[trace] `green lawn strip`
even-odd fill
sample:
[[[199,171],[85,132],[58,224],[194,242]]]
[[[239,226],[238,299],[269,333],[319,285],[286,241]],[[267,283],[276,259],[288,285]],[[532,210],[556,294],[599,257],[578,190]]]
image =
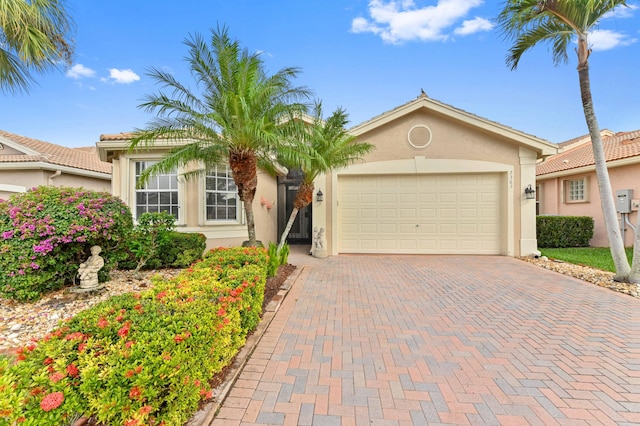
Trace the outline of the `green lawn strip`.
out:
[[[569,263],[591,267],[612,272],[616,272],[609,248],[591,247],[580,247],[578,248],[545,248],[541,249],[542,255],[552,259],[557,259]],[[630,263],[633,251],[632,247],[625,250]]]

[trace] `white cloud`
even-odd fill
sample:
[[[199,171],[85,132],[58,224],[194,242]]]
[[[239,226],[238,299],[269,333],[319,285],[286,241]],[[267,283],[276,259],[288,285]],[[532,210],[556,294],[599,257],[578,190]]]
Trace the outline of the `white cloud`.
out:
[[[110,74],[109,78],[103,78],[102,81],[107,82],[112,82],[118,84],[129,84],[140,80],[140,78],[133,70],[129,69],[120,70],[113,68],[109,70]]]
[[[483,0],[439,0],[435,6],[429,6],[417,7],[413,0],[403,0],[399,1],[369,0],[369,10],[370,20],[360,16],[352,20],[351,31],[355,33],[364,33],[369,32],[380,36],[387,43],[400,43],[413,40],[432,41],[446,40],[450,37],[446,30],[468,15],[470,10],[483,4]],[[490,29],[488,21],[480,18],[462,23],[462,27],[457,30],[456,34],[466,35],[471,33]]]
[[[494,26],[489,20],[479,17],[477,17],[471,20],[467,20],[463,21],[462,25],[454,30],[454,33],[458,35],[464,36],[476,33],[482,31],[487,31],[491,30]]]
[[[609,30],[595,30],[589,33],[588,39],[590,47],[595,51],[603,51],[612,49],[616,47],[629,45],[637,42],[637,39],[633,39],[623,34]]]
[[[74,79],[87,78],[93,77],[95,75],[95,71],[80,64],[75,64],[66,72],[66,76]]]
[[[638,9],[638,5],[632,5],[624,6],[620,5],[615,7],[612,11],[604,15],[603,15],[602,19],[613,18],[629,18],[633,17],[634,12]]]

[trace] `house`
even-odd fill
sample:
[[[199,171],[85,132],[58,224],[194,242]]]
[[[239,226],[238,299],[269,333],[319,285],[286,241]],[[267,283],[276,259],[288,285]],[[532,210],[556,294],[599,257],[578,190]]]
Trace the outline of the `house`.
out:
[[[594,235],[590,242],[591,247],[608,247],[609,243],[604,222],[591,142],[589,134],[559,144],[561,152],[548,158],[537,166],[536,171],[538,214],[554,215],[589,216],[594,218]],[[609,130],[603,130],[601,134],[612,189],[620,223],[623,228],[625,246],[633,246],[633,228],[637,223],[638,200],[640,196],[640,130],[615,133]]]
[[[119,197],[130,207],[135,219],[145,212],[154,212],[165,211],[174,215],[176,219],[176,229],[182,232],[198,232],[207,236],[207,249],[222,246],[239,246],[248,238],[246,221],[229,166],[219,165],[206,171],[205,175],[186,180],[183,175],[187,170],[176,170],[168,174],[153,176],[142,189],[136,186],[139,175],[146,167],[158,161],[172,149],[188,142],[182,141],[157,141],[147,147],[141,146],[132,151],[128,149],[133,133],[121,133],[119,134],[102,134],[96,145],[100,159],[113,164],[112,194]],[[277,179],[262,170],[258,172],[258,185],[254,202],[254,215],[256,227],[257,239],[266,244],[277,241]]]
[[[79,187],[99,191],[110,191],[111,185],[111,164],[99,160],[95,147],[75,148],[69,148],[15,134],[0,130],[0,199],[8,199],[12,194],[24,192],[33,187],[44,185]]]
[[[418,98],[350,129],[359,140],[373,144],[375,148],[361,162],[319,177],[314,183],[318,196],[311,205],[301,211],[288,241],[311,243],[312,229],[325,228],[326,248],[329,254],[352,253],[490,254],[494,255],[523,256],[536,252],[535,200],[525,199],[525,188],[534,184],[537,160],[557,153],[557,145],[455,108],[421,94]],[[181,171],[154,179],[144,188],[136,188],[136,176],[150,162],[158,160],[178,142],[161,142],[129,152],[128,147],[132,134],[102,135],[97,145],[100,159],[113,163],[112,193],[122,198],[136,215],[156,208],[176,213],[179,230],[187,232],[202,232],[208,237],[208,247],[236,245],[247,239],[246,227],[229,170],[224,165],[208,172],[207,176],[187,181],[180,177]],[[258,239],[266,243],[277,240],[286,222],[300,177],[292,170],[287,176],[273,177],[260,172],[254,207]]]
[[[360,140],[373,144],[376,148],[361,162],[318,178],[314,185],[322,191],[324,202],[313,202],[313,227],[325,228],[329,253],[371,253],[472,254],[526,256],[536,252],[535,201],[526,198],[525,189],[534,184],[537,160],[557,153],[556,145],[536,137],[461,110],[433,99],[423,93],[415,99],[349,130]]]

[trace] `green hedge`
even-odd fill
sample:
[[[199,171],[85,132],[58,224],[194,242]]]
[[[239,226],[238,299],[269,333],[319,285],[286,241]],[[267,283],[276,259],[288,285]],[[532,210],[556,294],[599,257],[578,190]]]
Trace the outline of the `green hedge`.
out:
[[[179,268],[186,267],[201,259],[206,248],[206,236],[199,233],[185,233],[174,231],[168,231],[166,239],[167,241],[159,246],[157,252],[154,256],[147,260],[142,268],[143,270],[167,268]],[[135,269],[138,263],[138,257],[129,249],[127,259],[118,263],[118,268],[131,270]],[[135,232],[131,237],[135,239]]]
[[[583,247],[588,247],[590,239],[593,237],[594,225],[593,217],[581,216],[537,216],[536,220],[537,230],[537,242],[539,247],[544,248]]]
[[[264,249],[248,248],[215,249],[171,280],[153,279],[151,288],[145,292],[118,296],[85,310],[44,338],[20,350],[16,362],[0,356],[0,425],[49,425],[69,424],[80,416],[93,417],[99,424],[144,425],[182,425],[195,413],[200,402],[211,397],[210,379],[225,367],[244,344],[247,334],[259,319],[266,278],[266,253]]]

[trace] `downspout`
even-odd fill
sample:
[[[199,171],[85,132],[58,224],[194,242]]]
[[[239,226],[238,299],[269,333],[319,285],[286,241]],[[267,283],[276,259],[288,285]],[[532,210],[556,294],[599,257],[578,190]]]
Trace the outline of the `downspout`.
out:
[[[48,185],[53,185],[53,179],[54,179],[62,174],[62,171],[60,170],[56,170],[50,177],[49,175],[48,181]]]

